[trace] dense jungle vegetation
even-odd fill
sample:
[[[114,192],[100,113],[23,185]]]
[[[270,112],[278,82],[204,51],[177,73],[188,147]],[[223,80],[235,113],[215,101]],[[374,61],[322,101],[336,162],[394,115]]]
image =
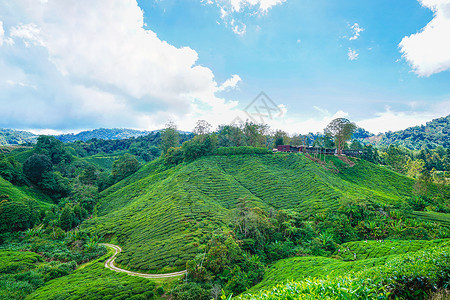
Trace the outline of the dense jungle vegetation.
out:
[[[450,190],[449,186],[450,150],[442,146],[412,150],[394,144],[384,147],[365,145],[349,137],[343,148],[359,149],[363,154],[357,158],[329,155],[294,153],[273,153],[271,149],[278,145],[307,143],[319,147],[333,147],[337,137],[324,134],[291,137],[284,132],[248,122],[239,126],[223,125],[213,132],[209,124],[200,120],[192,133],[180,133],[172,122],[164,130],[133,138],[110,140],[94,139],[64,143],[52,136],[40,136],[35,144],[27,146],[5,146],[0,149],[0,298],[9,299],[114,299],[224,299],[233,295],[245,299],[314,299],[318,298],[423,299],[445,295],[450,286]],[[125,269],[147,273],[164,273],[187,269],[188,277],[178,279],[145,279],[114,272],[104,267],[104,261],[113,254],[99,242],[119,244],[123,249],[115,264]],[[355,132],[362,136],[369,134],[360,128]]]

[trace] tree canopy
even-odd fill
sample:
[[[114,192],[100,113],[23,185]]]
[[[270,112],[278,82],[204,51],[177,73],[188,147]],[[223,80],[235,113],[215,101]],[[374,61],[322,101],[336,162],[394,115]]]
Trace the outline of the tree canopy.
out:
[[[357,127],[354,123],[345,118],[336,118],[330,122],[327,126],[324,131],[326,135],[333,137],[335,145],[336,145],[338,154],[341,154],[345,144],[347,140],[348,140],[352,137],[353,133]]]

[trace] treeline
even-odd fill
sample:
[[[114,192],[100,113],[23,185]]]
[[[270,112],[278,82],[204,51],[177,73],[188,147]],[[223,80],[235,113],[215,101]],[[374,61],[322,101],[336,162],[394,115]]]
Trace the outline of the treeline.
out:
[[[419,150],[423,148],[433,149],[439,146],[446,148],[450,148],[450,114],[449,116],[436,119],[426,123],[426,125],[411,127],[404,130],[393,132],[390,131],[382,135],[381,140],[376,144],[380,146],[388,146],[392,144],[396,144],[412,150]]]
[[[147,162],[159,157],[161,153],[160,147],[161,143],[161,132],[152,132],[144,136],[113,140],[103,139],[96,139],[98,138],[91,139],[85,142],[81,141],[77,141],[72,143],[67,143],[66,146],[73,148],[74,154],[81,157],[86,157],[101,153],[108,154],[122,154],[127,151],[141,160]],[[193,138],[194,134],[190,133],[178,133],[180,142],[184,142]]]
[[[192,161],[200,157],[210,155],[226,155],[252,153],[266,153],[279,145],[303,145],[326,148],[335,148],[361,150],[360,158],[376,164],[384,165],[393,170],[416,179],[420,178],[437,182],[444,181],[448,178],[450,169],[450,148],[445,149],[441,146],[431,149],[425,147],[419,150],[412,150],[396,145],[377,148],[370,144],[364,145],[355,137],[360,138],[371,134],[361,128],[358,128],[348,120],[342,119],[336,119],[331,122],[323,133],[291,136],[281,130],[273,131],[266,125],[249,122],[239,125],[221,125],[215,132],[211,132],[211,125],[204,121],[199,121],[193,131],[196,137],[186,141],[181,141],[175,124],[171,123],[161,132],[161,146],[165,159],[166,164],[171,165]],[[241,147],[253,147],[253,150],[243,148]],[[334,126],[334,131],[329,129]],[[345,130],[345,126],[351,126]],[[266,150],[254,150],[258,148]]]
[[[83,131],[76,134],[71,133],[69,134],[65,134],[54,136],[59,140],[63,142],[71,142],[82,141],[86,142],[92,139],[111,140],[115,140],[133,138],[150,134],[152,132],[144,131],[129,129],[111,128],[113,129],[99,128],[101,129],[96,129],[88,131]]]
[[[33,134],[29,132],[10,129],[1,129],[0,127],[0,146],[9,145],[16,145],[31,144],[36,142],[38,136]]]

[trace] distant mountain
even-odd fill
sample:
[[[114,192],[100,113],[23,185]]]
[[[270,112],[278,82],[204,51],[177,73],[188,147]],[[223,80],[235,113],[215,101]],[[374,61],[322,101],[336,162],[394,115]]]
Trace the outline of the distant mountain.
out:
[[[69,134],[57,135],[56,138],[63,142],[87,141],[96,138],[96,139],[111,140],[127,139],[127,138],[143,136],[152,132],[150,131],[143,131],[131,129],[121,129],[117,128],[109,129],[102,128],[88,131],[83,131],[74,135],[73,133]]]
[[[403,146],[412,150],[416,150],[420,149],[424,146],[432,149],[442,145],[445,148],[450,148],[450,115],[445,117],[439,118],[426,123],[426,125],[415,126],[407,128],[408,129],[392,132],[390,131],[386,133],[375,136],[367,137],[363,140],[366,142],[371,143],[377,146],[387,146],[391,144],[397,144]]]
[[[0,146],[11,145],[17,145],[31,143],[35,143],[37,139],[38,136],[30,132],[11,129],[1,129],[0,127]]]

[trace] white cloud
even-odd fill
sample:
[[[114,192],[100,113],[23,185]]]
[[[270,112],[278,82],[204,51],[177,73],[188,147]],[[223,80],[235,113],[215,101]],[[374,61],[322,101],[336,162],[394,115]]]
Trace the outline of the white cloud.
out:
[[[450,0],[418,0],[423,6],[429,8],[434,12],[434,18],[419,32],[403,38],[399,45],[400,50],[404,57],[411,66],[414,72],[420,76],[428,76],[450,69]]]
[[[4,38],[3,24],[7,24],[11,39],[15,40],[12,59],[0,53],[0,82],[26,83],[26,85],[36,87],[37,91],[21,88],[20,84],[9,84],[0,90],[0,126],[12,126],[66,129],[88,128],[100,126],[118,126],[140,128],[160,128],[170,117],[182,121],[183,116],[207,114],[218,109],[234,109],[236,103],[216,97],[215,93],[234,86],[242,79],[236,74],[219,88],[211,69],[197,64],[198,53],[189,47],[177,48],[158,38],[155,32],[144,29],[143,14],[135,0],[94,1],[90,0],[68,1],[47,1],[20,0],[10,4],[0,3],[0,11],[4,12],[7,19],[2,25],[2,42]]]
[[[246,32],[246,28],[247,28],[246,24],[243,23],[234,19],[232,19],[230,23],[232,29],[234,33],[240,36],[244,36]]]
[[[347,56],[348,54],[348,59],[352,61],[358,59],[359,55],[356,51],[357,50],[354,50],[350,48],[348,50]]]
[[[31,23],[29,24],[20,24],[10,29],[10,37],[13,38],[18,38],[22,39],[26,46],[28,47],[31,45],[44,46],[44,43],[41,37],[41,35],[40,30],[36,24]]]
[[[268,12],[268,10],[274,6],[281,4],[287,0],[228,0],[223,2],[228,2],[231,6],[232,10],[236,12],[240,12],[243,7],[254,8],[254,7],[258,7],[259,12],[264,14]]]
[[[366,119],[356,122],[357,125],[373,133],[377,133],[391,131],[403,130],[409,127],[425,124],[427,122],[433,119],[448,115],[450,114],[450,99],[449,101],[445,101],[432,105],[427,111],[393,111],[390,107],[386,107],[385,111],[376,113],[374,117]]]
[[[352,35],[349,39],[350,41],[355,40],[359,38],[361,32],[364,31],[364,28],[360,27],[358,23],[354,23],[350,28],[351,28],[353,32],[353,37]]]
[[[218,91],[223,91],[236,88],[238,83],[242,81],[241,77],[240,76],[235,74],[236,75],[232,75],[232,77],[225,81],[218,89]]]
[[[210,0],[206,1],[202,0],[202,2],[209,5],[214,4],[220,9],[220,16],[226,26],[229,26],[236,35],[242,36],[246,34],[246,30],[247,26],[243,21],[243,16],[266,15],[271,8],[278,5],[282,4],[287,0],[213,0],[215,1]]]

